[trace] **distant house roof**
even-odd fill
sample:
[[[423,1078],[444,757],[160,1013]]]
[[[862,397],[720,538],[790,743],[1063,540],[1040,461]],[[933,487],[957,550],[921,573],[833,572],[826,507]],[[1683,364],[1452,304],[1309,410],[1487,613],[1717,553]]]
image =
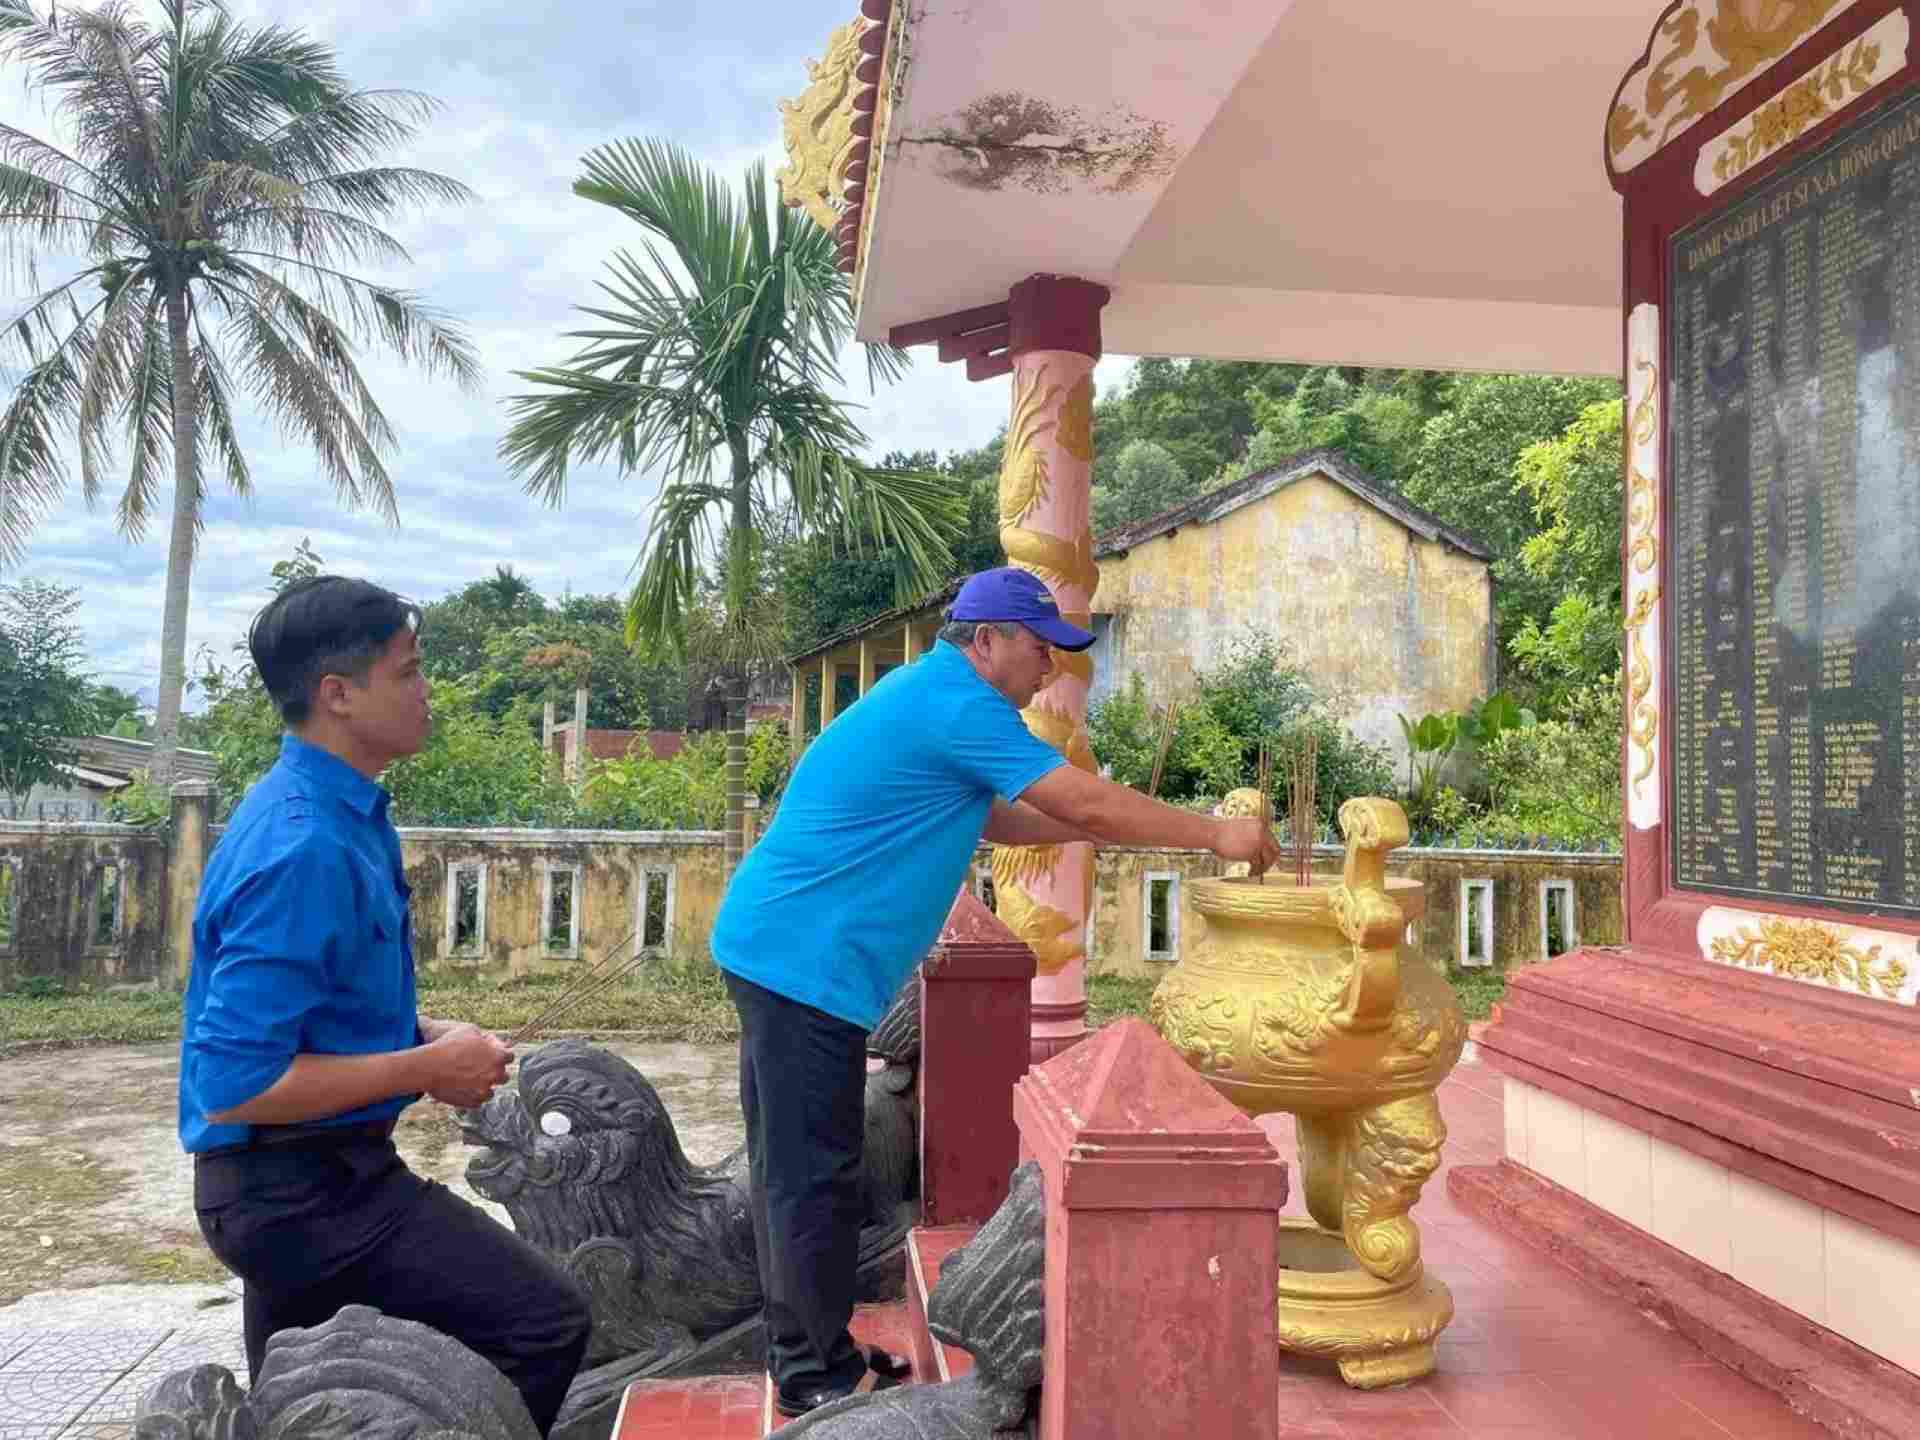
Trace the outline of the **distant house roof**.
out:
[[[107,774],[80,766],[62,764],[54,767],[62,774],[75,783],[89,788],[115,791],[127,788],[132,782],[129,777]]]
[[[902,624],[930,609],[943,610],[956,595],[965,577],[957,577],[940,588],[907,605],[893,608],[816,642],[812,647],[789,657],[788,665],[797,665],[826,654],[863,635],[894,625]]]
[[[1095,558],[1122,553],[1185,526],[1209,524],[1313,474],[1322,475],[1425,539],[1439,541],[1489,563],[1494,558],[1491,550],[1480,540],[1443,522],[1436,516],[1381,485],[1333,449],[1318,449],[1304,452],[1226,486],[1194,498],[1157,515],[1105,533],[1095,542]]]
[[[69,738],[64,742],[70,757],[69,770],[93,774],[100,779],[83,779],[82,783],[116,789],[132,778],[135,773],[150,770],[154,747],[151,742],[99,735]],[[175,751],[174,779],[214,779],[217,772],[217,758],[209,752],[181,747]]]
[[[1094,556],[1116,555],[1185,526],[1208,524],[1311,475],[1322,475],[1425,539],[1439,541],[1489,563],[1494,554],[1482,541],[1450,525],[1377,482],[1335,450],[1322,448],[1300,453],[1264,470],[1148,518],[1108,532],[1095,540]],[[896,607],[836,633],[789,657],[788,665],[797,666],[827,654],[872,633],[898,626],[931,610],[942,611],[956,595],[965,577],[959,577],[909,605]]]

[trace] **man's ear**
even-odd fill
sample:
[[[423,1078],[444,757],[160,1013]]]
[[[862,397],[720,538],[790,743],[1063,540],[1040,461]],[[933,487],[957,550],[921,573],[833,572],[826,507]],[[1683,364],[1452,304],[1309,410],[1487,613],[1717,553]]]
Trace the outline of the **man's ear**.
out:
[[[326,674],[321,677],[315,687],[313,708],[332,714],[341,714],[347,706],[349,682],[346,677],[336,674]]]

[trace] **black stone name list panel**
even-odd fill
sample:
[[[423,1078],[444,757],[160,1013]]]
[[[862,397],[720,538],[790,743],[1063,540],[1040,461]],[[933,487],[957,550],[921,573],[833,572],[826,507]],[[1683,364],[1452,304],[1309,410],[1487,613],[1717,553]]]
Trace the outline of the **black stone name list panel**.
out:
[[[1666,313],[1669,555],[1664,577],[1670,658],[1671,858],[1676,887],[1920,916],[1920,401],[1920,94],[1902,99],[1671,242]]]

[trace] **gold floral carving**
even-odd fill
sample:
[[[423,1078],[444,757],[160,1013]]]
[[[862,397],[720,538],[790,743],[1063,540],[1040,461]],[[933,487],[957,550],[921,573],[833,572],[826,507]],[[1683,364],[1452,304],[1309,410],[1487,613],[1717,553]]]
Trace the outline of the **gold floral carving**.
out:
[[[1659,585],[1651,585],[1640,591],[1626,622],[1630,654],[1628,673],[1630,722],[1629,732],[1632,743],[1639,756],[1639,765],[1631,779],[1637,792],[1652,774],[1656,761],[1659,718],[1657,701],[1652,695],[1652,669],[1643,634],[1644,627],[1653,614],[1661,593]]]
[[[1818,922],[1769,918],[1712,942],[1711,953],[1717,961],[1803,981],[1812,981],[1838,988],[1851,988],[1863,995],[1897,999],[1910,975],[1907,964],[1895,956],[1882,957],[1880,945],[1861,947],[1849,943],[1844,934]]]
[[[1658,698],[1652,694],[1653,680],[1652,665],[1643,632],[1658,603],[1662,587],[1653,582],[1638,589],[1625,622],[1629,653],[1629,734],[1640,760],[1631,781],[1637,792],[1655,769],[1659,721]],[[1653,573],[1658,563],[1658,493],[1652,477],[1630,462],[1628,488],[1629,567],[1637,575]],[[1630,423],[1629,454],[1654,441],[1658,420],[1659,373],[1656,362],[1636,356],[1634,368],[1645,376],[1645,393],[1635,407]]]
[[[1872,88],[1881,52],[1880,45],[1863,37],[1846,53],[1834,56],[1823,70],[1818,70],[1793,85],[1755,112],[1750,122],[1726,136],[1726,146],[1714,161],[1714,174],[1721,184],[1731,180],[1769,153],[1790,143],[1813,125]]]
[[[781,101],[783,137],[789,163],[775,174],[787,206],[804,208],[817,225],[830,232],[840,220],[847,169],[856,150],[858,138],[852,132],[854,95],[860,87],[854,73],[862,57],[859,38],[871,23],[861,16],[831,32],[824,57],[808,63],[809,85],[799,98]]]
[[[1609,157],[1617,174],[1632,169],[1714,109],[1733,88],[1777,62],[1833,15],[1849,7],[1854,0],[1686,0],[1656,27],[1645,68],[1630,75],[1610,112],[1606,128]]]

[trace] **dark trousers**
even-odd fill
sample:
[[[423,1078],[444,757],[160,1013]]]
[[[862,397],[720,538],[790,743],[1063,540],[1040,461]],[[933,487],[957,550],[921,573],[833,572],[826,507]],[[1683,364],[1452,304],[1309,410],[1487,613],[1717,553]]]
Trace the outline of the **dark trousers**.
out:
[[[727,973],[726,981],[741,1019],[740,1086],[749,1155],[751,1195],[771,1376],[787,1395],[797,1397],[822,1387],[850,1388],[864,1376],[868,1364],[847,1330],[855,1300],[860,1231],[864,1212],[861,1181],[864,1136],[865,1030]]]
[[[480,1210],[407,1169],[388,1140],[368,1139],[270,1146],[198,1158],[195,1168],[195,1202],[203,1235],[216,1256],[244,1280],[244,1339],[252,1382],[258,1378],[268,1338],[282,1329],[321,1325],[347,1304],[369,1305],[390,1316],[416,1321],[456,1339],[495,1365],[519,1390],[542,1436],[550,1430],[585,1350],[591,1326],[587,1299],[578,1284],[550,1259]]]

